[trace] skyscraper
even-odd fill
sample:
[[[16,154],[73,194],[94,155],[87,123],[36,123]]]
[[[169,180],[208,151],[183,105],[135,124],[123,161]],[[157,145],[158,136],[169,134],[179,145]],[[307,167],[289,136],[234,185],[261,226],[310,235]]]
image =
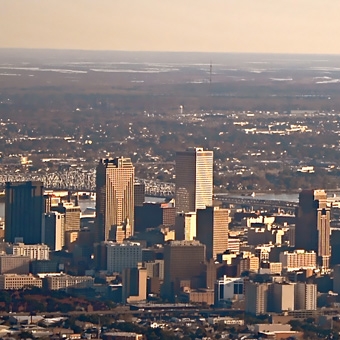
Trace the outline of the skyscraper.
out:
[[[14,243],[16,238],[22,238],[22,241],[27,244],[37,244],[42,242],[42,230],[44,207],[44,202],[43,183],[39,181],[30,182],[7,182],[5,189],[5,241],[8,242]]]
[[[170,301],[174,301],[175,295],[178,294],[182,285],[182,281],[189,281],[194,277],[200,275],[202,270],[202,264],[205,260],[206,246],[197,241],[171,241],[164,246],[164,283],[162,289],[162,296]]]
[[[228,241],[229,219],[229,210],[227,209],[216,207],[208,207],[205,209],[198,209],[197,212],[196,239],[202,243],[206,245],[206,255],[208,260],[212,258],[216,259],[217,255],[225,252],[228,248]]]
[[[299,195],[299,206],[296,213],[295,244],[297,249],[313,250],[318,254],[319,264],[324,268],[329,268],[330,250],[330,209],[327,205],[327,193],[323,190],[302,190]]]
[[[110,237],[110,231],[112,227],[123,226],[124,223],[130,225],[132,236],[134,232],[134,168],[130,158],[125,158],[122,157],[118,158],[101,160],[97,166],[96,181],[96,242],[107,241]]]
[[[213,151],[204,151],[203,148],[197,147],[187,149],[187,151],[181,151],[176,153],[176,208],[177,212],[194,212],[198,209],[205,209],[206,206],[212,206],[213,184]]]

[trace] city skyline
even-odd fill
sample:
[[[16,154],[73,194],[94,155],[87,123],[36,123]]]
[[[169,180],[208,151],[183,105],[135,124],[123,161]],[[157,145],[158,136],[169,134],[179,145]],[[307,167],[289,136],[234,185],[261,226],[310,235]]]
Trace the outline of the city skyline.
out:
[[[134,0],[111,2],[107,0],[92,2],[75,0],[71,2],[65,0],[44,2],[13,0],[3,0],[0,21],[6,34],[0,36],[0,48],[33,48],[99,50],[216,52],[261,53],[275,53],[340,54],[340,48],[337,42],[337,32],[340,32],[340,24],[337,18],[340,8],[340,4],[331,0],[319,1],[312,3],[306,0],[271,1],[267,0],[256,1],[244,0],[236,2],[226,1],[209,2],[201,0],[196,1],[188,0],[184,3],[178,0],[160,2],[153,0],[142,2]]]

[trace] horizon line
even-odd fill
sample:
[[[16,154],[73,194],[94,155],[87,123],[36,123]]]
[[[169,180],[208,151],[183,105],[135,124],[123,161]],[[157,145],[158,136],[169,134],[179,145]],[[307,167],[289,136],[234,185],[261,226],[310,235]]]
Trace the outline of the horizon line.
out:
[[[291,55],[310,56],[314,55],[325,56],[340,56],[340,53],[331,53],[297,52],[237,52],[233,51],[229,52],[213,51],[168,51],[146,50],[137,50],[103,49],[91,49],[69,48],[42,48],[14,47],[0,47],[0,50],[16,50],[39,51],[50,51],[89,52],[105,52],[103,53],[111,52],[134,53],[147,53],[172,54],[170,53],[177,54],[226,54],[235,55],[239,54],[250,55]]]

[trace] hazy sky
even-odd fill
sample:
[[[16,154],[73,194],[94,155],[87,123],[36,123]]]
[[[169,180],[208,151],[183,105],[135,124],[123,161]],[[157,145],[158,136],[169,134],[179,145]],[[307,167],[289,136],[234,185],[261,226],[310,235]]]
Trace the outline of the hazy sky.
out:
[[[230,52],[310,53],[340,53],[340,0],[334,0],[0,0],[0,47],[115,50],[152,51],[185,51]]]

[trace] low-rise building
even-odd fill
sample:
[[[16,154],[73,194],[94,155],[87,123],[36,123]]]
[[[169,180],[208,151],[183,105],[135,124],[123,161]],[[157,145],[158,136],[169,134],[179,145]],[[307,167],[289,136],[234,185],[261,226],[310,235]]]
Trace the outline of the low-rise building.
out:
[[[46,276],[46,281],[48,289],[53,290],[66,290],[69,288],[77,289],[92,288],[94,284],[94,278],[93,278],[89,276],[75,276],[67,275],[61,274],[63,275],[50,275]]]
[[[42,279],[36,277],[30,274],[26,275],[10,274],[3,274],[5,275],[0,275],[0,289],[3,290],[15,290],[22,289],[26,287],[42,287]]]
[[[16,243],[9,245],[6,251],[9,254],[19,256],[26,256],[30,258],[32,260],[49,260],[49,256],[50,248],[45,244],[29,244],[19,243]]]

